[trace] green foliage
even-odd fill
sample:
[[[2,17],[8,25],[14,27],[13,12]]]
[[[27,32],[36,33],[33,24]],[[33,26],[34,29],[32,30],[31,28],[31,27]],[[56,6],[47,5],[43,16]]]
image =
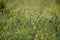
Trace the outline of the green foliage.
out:
[[[60,40],[60,6],[56,4],[56,0],[7,0],[7,4],[5,10],[4,11],[0,16],[0,40]]]

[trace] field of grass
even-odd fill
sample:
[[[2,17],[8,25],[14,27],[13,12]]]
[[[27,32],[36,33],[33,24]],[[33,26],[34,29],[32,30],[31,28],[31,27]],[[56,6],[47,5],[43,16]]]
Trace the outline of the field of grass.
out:
[[[0,40],[60,40],[60,4],[59,3],[60,1],[56,0],[58,1],[54,0],[4,0],[8,3],[6,3],[6,8],[5,6],[4,12],[1,13],[0,11]]]

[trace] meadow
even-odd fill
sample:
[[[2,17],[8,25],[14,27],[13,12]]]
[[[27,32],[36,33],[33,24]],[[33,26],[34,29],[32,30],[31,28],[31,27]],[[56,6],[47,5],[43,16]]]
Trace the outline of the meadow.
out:
[[[60,40],[60,1],[56,0],[58,1],[54,0],[5,0],[4,3],[7,2],[6,5],[5,10],[4,8],[3,12],[0,12],[0,40]]]

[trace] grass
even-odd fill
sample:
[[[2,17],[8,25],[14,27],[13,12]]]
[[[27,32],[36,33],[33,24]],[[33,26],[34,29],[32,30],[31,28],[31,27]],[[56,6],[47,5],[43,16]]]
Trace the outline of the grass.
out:
[[[43,0],[7,0],[6,10],[5,8],[4,11],[0,16],[0,40],[60,40],[60,5],[57,4],[55,0],[48,0],[50,1],[46,0],[46,2]]]

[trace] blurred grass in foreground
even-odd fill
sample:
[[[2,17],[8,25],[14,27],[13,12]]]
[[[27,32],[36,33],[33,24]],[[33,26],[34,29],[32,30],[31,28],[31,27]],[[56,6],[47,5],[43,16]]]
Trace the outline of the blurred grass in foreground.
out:
[[[0,14],[0,40],[60,40],[60,5],[57,4],[55,0],[7,0],[7,6],[3,13],[2,14],[1,16]]]

